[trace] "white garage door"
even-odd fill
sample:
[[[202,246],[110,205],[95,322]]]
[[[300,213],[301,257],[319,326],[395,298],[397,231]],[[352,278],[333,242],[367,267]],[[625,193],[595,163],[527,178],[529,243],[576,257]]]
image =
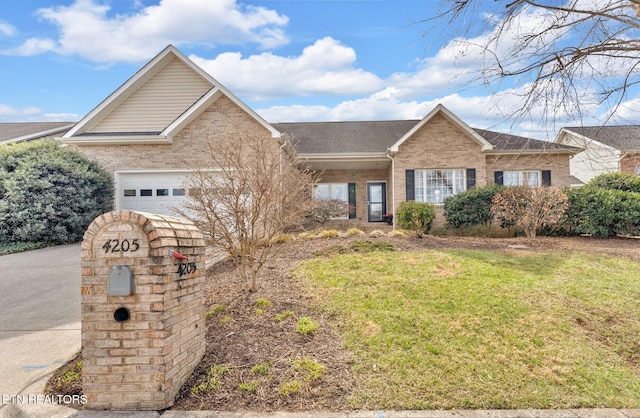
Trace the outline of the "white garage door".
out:
[[[116,173],[116,191],[117,195],[116,204],[117,209],[135,210],[143,212],[176,216],[177,215],[173,209],[180,206],[187,198],[188,191],[184,187],[183,183],[189,174],[188,172],[130,172],[126,173]]]

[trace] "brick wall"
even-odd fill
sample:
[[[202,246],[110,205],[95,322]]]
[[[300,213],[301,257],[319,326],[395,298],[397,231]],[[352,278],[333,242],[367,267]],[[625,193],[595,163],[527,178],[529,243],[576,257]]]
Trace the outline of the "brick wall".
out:
[[[87,407],[91,409],[135,410],[159,410],[171,406],[180,388],[203,357],[205,348],[205,317],[204,292],[205,244],[202,235],[192,223],[176,218],[125,211],[115,211],[97,217],[86,231],[82,245],[81,319],[82,323],[82,370],[83,392],[88,398]],[[128,266],[133,273],[134,283],[133,294],[126,296],[109,296],[109,274],[114,266]],[[195,272],[191,265],[186,274],[178,274],[179,261],[168,254],[171,249],[189,257],[188,262],[195,262]],[[122,307],[129,310],[131,319],[120,322],[115,320],[114,312]]]
[[[640,153],[628,153],[623,156],[620,161],[620,172],[623,173],[637,174],[638,167],[640,167]]]
[[[400,203],[406,200],[405,179],[405,169],[459,169],[476,168],[476,180],[478,185],[486,184],[485,156],[482,152],[480,144],[472,138],[458,126],[442,115],[437,114],[430,120],[409,139],[399,147],[399,152],[394,156],[395,166],[395,203],[394,214]],[[439,211],[435,222],[440,225],[443,212]]]
[[[486,176],[488,184],[494,184],[494,171],[501,171],[544,170],[551,170],[551,185],[555,186],[564,187],[570,186],[570,171],[569,167],[570,159],[568,154],[542,154],[530,155],[526,154],[506,155],[502,154],[500,155],[487,155]]]

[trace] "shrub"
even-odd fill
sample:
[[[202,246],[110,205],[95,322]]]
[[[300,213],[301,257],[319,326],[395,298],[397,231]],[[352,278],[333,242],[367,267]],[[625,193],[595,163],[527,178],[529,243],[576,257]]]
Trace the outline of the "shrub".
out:
[[[422,235],[428,233],[431,228],[432,223],[435,217],[435,205],[425,202],[407,201],[400,204],[397,211],[397,220],[398,224],[401,228],[413,231],[417,237],[422,237]]]
[[[492,200],[492,213],[500,222],[502,227],[521,227],[527,237],[535,237],[538,231],[543,228],[559,224],[563,220],[568,204],[568,199],[565,193],[558,187],[545,187],[535,188],[520,186],[506,188],[496,194]]]
[[[590,186],[630,192],[640,193],[640,176],[627,173],[606,173],[598,176],[592,179],[588,184]]]
[[[258,298],[255,302],[255,306],[260,309],[267,309],[271,304],[271,303],[268,299],[264,298]]]
[[[381,237],[386,236],[386,233],[383,231],[379,229],[377,229],[372,231],[368,234],[372,237]]]
[[[315,381],[321,379],[326,369],[324,365],[311,359],[308,357],[303,357],[303,358],[295,360],[293,364],[295,370],[304,374],[306,374],[305,381]]]
[[[277,314],[275,318],[276,320],[276,322],[281,322],[294,315],[295,313],[292,311],[288,309],[283,312],[279,314]]]
[[[279,388],[279,393],[281,396],[288,397],[292,395],[299,394],[302,390],[302,386],[301,382],[297,381],[289,381],[291,382],[286,382],[282,384]]]
[[[580,188],[568,190],[569,206],[566,215],[567,221],[574,233],[601,236],[632,235],[640,235],[640,193],[629,192],[586,185]]]
[[[79,241],[90,223],[99,215],[112,209],[113,195],[113,186],[111,178],[97,163],[90,161],[79,152],[69,148],[64,148],[52,140],[45,140],[0,147],[0,240],[11,242],[26,242],[69,243]]]
[[[403,230],[393,229],[389,234],[389,236],[394,236],[399,237],[404,236],[406,235],[404,231]]]
[[[305,335],[314,335],[318,328],[317,322],[312,319],[308,317],[301,317],[298,321],[296,327],[296,332]]]
[[[327,230],[322,230],[317,236],[317,237],[322,238],[333,238],[338,237],[340,236],[340,232],[338,230],[334,229],[329,229]]]
[[[363,235],[364,233],[363,231],[357,228],[351,228],[346,231],[347,235]]]
[[[464,192],[448,198],[444,200],[444,213],[448,224],[456,228],[465,226],[490,225],[492,218],[491,207],[493,197],[505,187],[497,185],[491,185],[483,187],[470,189]]]
[[[268,375],[270,366],[271,365],[267,362],[263,362],[265,363],[260,363],[255,365],[251,368],[250,373],[253,375],[259,374],[260,375]]]
[[[256,393],[259,386],[259,382],[254,380],[253,380],[249,382],[240,383],[238,386],[239,389],[249,394],[254,394]]]

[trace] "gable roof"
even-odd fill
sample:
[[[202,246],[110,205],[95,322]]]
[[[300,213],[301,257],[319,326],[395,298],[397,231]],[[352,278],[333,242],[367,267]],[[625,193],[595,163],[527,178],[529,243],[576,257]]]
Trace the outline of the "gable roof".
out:
[[[171,143],[174,136],[220,97],[225,96],[270,132],[274,138],[280,137],[280,133],[215,79],[185,56],[172,45],[170,44],[83,118],[68,132],[60,139],[65,142],[88,145],[110,143]]]
[[[26,141],[44,138],[65,133],[74,126],[75,122],[18,122],[16,123],[0,123],[0,143],[10,143]]]
[[[640,151],[640,125],[623,125],[621,126],[609,126],[587,127],[568,127],[562,128],[561,132],[558,137],[565,133],[581,136],[588,141],[594,140],[602,144],[624,152]]]
[[[434,109],[421,120],[401,138],[388,148],[391,153],[398,153],[399,147],[424,125],[436,115],[441,114],[448,119],[482,146],[482,150],[485,151],[491,150],[493,146],[465,123],[450,111],[442,104],[438,104]]]

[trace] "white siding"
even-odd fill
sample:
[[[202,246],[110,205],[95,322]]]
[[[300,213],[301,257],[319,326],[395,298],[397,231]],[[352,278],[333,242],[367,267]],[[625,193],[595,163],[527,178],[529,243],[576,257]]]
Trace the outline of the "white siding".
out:
[[[126,132],[157,132],[161,131],[204,95],[212,86],[182,62],[178,59],[174,59],[163,68],[95,126],[88,131],[93,133]]]
[[[620,151],[607,147],[601,145],[594,141],[587,141],[570,134],[565,134],[559,142],[568,145],[584,148],[585,150],[574,155],[570,160],[570,174],[585,183],[589,182],[593,178],[601,174],[615,172],[619,172],[619,167]]]

